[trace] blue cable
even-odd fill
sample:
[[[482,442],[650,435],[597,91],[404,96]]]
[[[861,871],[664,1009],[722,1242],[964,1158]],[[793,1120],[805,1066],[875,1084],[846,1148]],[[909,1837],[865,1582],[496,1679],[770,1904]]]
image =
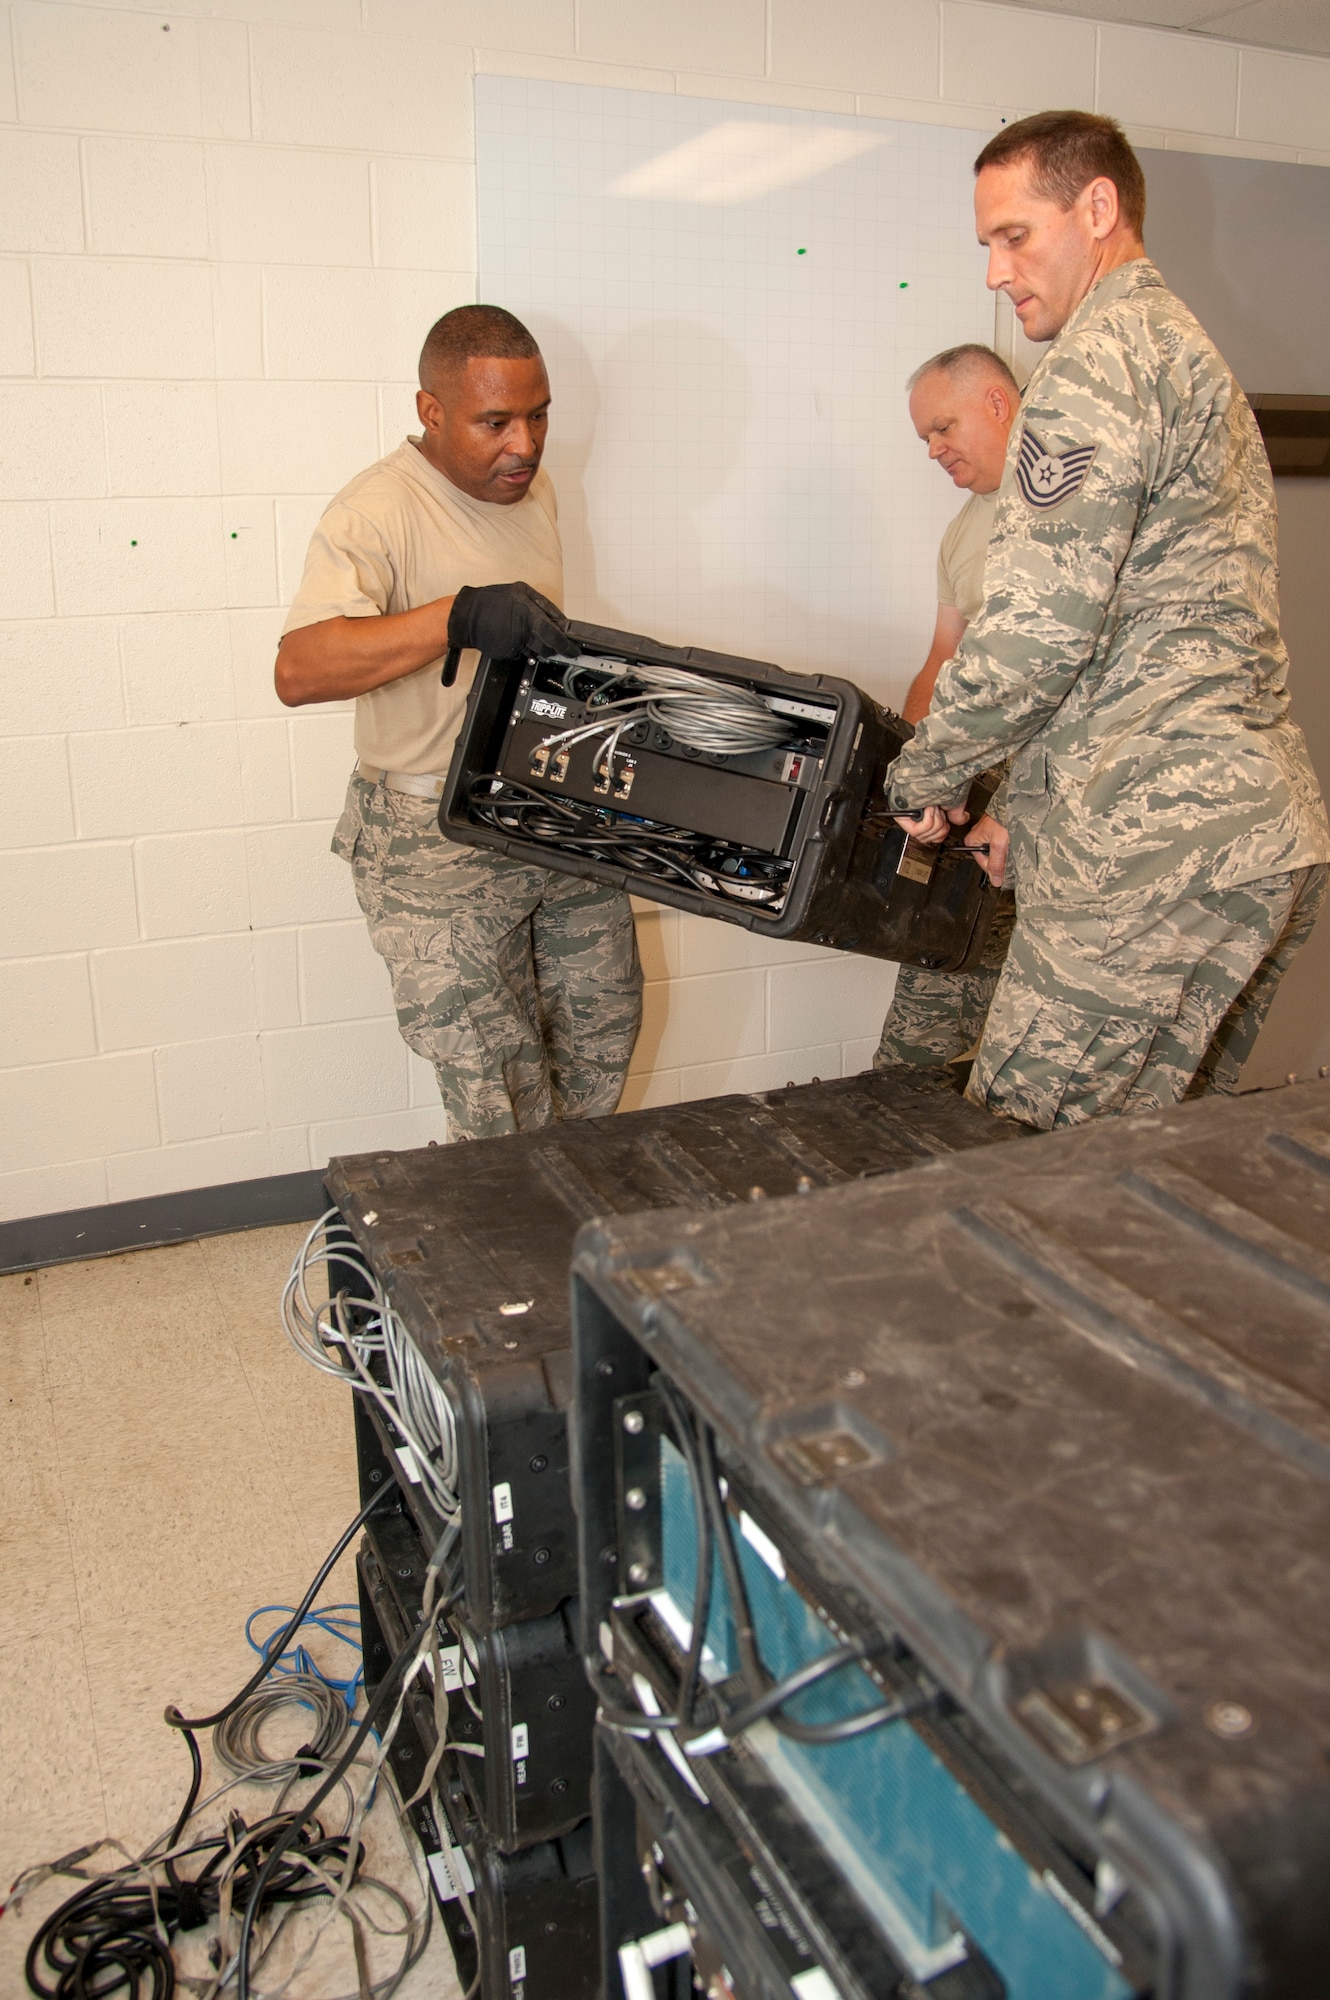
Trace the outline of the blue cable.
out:
[[[320,1668],[305,1645],[299,1642],[278,1657],[271,1657],[270,1650],[292,1615],[294,1607],[269,1604],[257,1608],[246,1618],[245,1631],[246,1641],[275,1674],[310,1674],[341,1695],[350,1714],[354,1713],[363,1681],[363,1660],[359,1660],[350,1678],[335,1676]],[[361,1654],[359,1607],[353,1604],[333,1604],[312,1608],[297,1630],[313,1627]],[[274,1613],[279,1622],[265,1639],[256,1639],[253,1630],[256,1620]]]

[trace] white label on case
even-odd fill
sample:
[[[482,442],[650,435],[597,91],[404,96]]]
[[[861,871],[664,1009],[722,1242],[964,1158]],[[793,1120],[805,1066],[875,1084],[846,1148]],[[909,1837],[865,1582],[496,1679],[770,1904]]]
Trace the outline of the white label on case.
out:
[[[783,1582],[786,1576],[785,1564],[779,1549],[772,1539],[757,1524],[746,1511],[741,1511],[739,1518],[740,1532],[767,1566]]]
[[[510,1482],[500,1482],[493,1487],[492,1494],[494,1518],[497,1525],[513,1520],[512,1488]]]
[[[474,1877],[464,1850],[450,1845],[444,1852],[431,1852],[427,1857],[438,1900],[442,1903],[457,1898],[459,1888],[468,1895],[474,1892]]]
[[[529,1733],[528,1724],[512,1725],[511,1735],[512,1741],[512,1757],[515,1761],[527,1757],[529,1753]]]
[[[445,1691],[452,1692],[461,1688],[463,1677],[468,1685],[474,1685],[475,1677],[470,1664],[462,1660],[460,1645],[441,1649],[440,1655]]]
[[[802,2000],[839,2000],[837,1990],[822,1966],[814,1966],[793,1977],[791,1981],[792,1990]]]
[[[526,1959],[525,1948],[519,1945],[512,1948],[508,1956],[509,1978],[511,1984],[517,1984],[526,1979]]]

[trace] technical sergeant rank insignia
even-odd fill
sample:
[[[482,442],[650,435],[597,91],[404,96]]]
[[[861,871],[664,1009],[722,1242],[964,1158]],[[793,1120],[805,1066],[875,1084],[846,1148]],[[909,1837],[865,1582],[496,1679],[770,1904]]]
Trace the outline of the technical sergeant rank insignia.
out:
[[[1079,490],[1097,453],[1098,445],[1076,447],[1059,456],[1051,454],[1028,426],[1023,432],[1018,453],[1017,484],[1023,498],[1033,507],[1040,510],[1050,509]]]

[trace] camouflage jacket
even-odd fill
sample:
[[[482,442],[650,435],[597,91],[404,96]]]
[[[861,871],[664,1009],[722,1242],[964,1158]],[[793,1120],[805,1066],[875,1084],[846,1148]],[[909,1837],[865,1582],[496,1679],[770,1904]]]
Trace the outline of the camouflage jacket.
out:
[[[1019,900],[1124,915],[1330,858],[1330,828],[1301,732],[1288,717],[1287,656],[1278,631],[1275,499],[1269,466],[1250,408],[1215,347],[1149,261],[1139,259],[1112,272],[1087,295],[1034,371],[1012,434],[985,571],[985,606],[940,674],[929,713],[886,777],[893,810],[959,802],[972,776],[1009,756],[1013,875]]]

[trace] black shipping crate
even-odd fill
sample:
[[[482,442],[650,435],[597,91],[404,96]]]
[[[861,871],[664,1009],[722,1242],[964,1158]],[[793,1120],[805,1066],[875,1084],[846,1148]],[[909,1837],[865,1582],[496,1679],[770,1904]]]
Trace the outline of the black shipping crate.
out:
[[[704,1217],[639,1215],[584,1231],[575,1265],[576,1483],[582,1541],[584,1643],[617,1763],[709,1930],[766,2000],[771,1940],[715,1875],[722,1835],[765,1872],[818,1970],[796,1991],[855,2000],[933,1991],[1019,2000],[1322,2000],[1330,1954],[1330,1081],[1042,1135],[998,1160],[978,1151],[886,1180]],[[695,1616],[705,1619],[700,1691],[677,1728],[624,1736],[636,1716],[677,1717]]]
[[[593,2000],[599,1986],[598,1901],[590,1821],[585,1821],[561,1837],[537,1843],[514,1855],[500,1851],[477,1818],[459,1768],[471,1760],[448,1752],[439,1766],[436,1790],[443,1807],[442,1825],[431,1795],[409,1808],[457,1967],[460,1990],[469,1994],[479,1974],[478,2000]],[[363,1544],[357,1561],[368,1690],[372,1692],[378,1673],[406,1639],[395,1598],[372,1546]],[[429,1691],[416,1683],[410,1692],[391,1756],[402,1798],[410,1797],[424,1772],[433,1719]]]
[[[937,969],[957,970],[978,961],[997,899],[957,831],[939,848],[912,842],[884,812],[882,779],[913,729],[848,681],[691,648],[675,648],[619,631],[573,623],[577,660],[542,663],[481,659],[440,803],[439,826],[450,839],[621,887],[635,894],[776,938],[795,939]],[[755,690],[787,734],[763,751],[733,755],[705,752],[671,735],[668,713],[630,723],[619,715],[636,666],[686,670],[714,684]],[[971,793],[971,812],[980,812],[991,788],[981,781]],[[621,718],[628,725],[611,747],[605,732]],[[605,679],[606,660],[624,667],[616,682]]]
[[[488,1838],[501,1851],[510,1852],[569,1832],[589,1815],[594,1698],[583,1671],[576,1641],[576,1600],[552,1614],[481,1634],[471,1633],[459,1608],[452,1609],[441,1632],[441,1661],[450,1702],[448,1739],[480,1754],[459,1753],[458,1764]],[[421,1620],[428,1553],[403,1505],[376,1510],[366,1525],[366,1540],[393,1599],[404,1637]],[[437,1735],[431,1710],[417,1728],[428,1754]]]
[[[892,1171],[941,1154],[1016,1138],[1020,1131],[961,1099],[951,1072],[904,1069],[559,1125],[542,1131],[453,1146],[332,1160],[326,1185],[427,1364],[443,1384],[456,1415],[463,1524],[464,1615],[475,1633],[554,1613],[577,1589],[576,1541],[568,1486],[567,1413],[572,1387],[567,1273],[577,1228],[594,1216],[668,1207],[720,1208],[763,1192],[774,1196]],[[443,1530],[378,1406],[356,1399],[362,1499],[398,1471],[427,1549]]]

